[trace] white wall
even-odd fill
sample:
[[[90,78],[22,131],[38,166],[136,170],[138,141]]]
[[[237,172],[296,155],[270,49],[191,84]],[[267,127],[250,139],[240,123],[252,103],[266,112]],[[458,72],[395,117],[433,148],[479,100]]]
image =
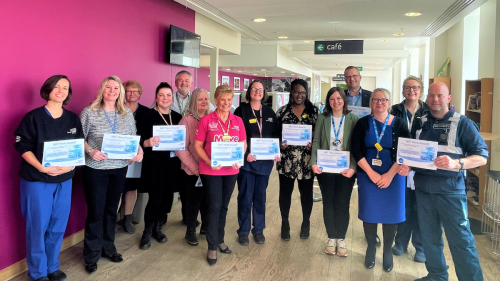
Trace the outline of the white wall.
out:
[[[451,58],[451,61],[448,67],[449,69],[449,75],[451,78],[451,90],[452,98],[451,103],[459,113],[464,113],[462,103],[462,90],[464,85],[462,72],[463,68],[463,52],[464,30],[464,20],[462,19],[443,34],[447,36],[447,45],[446,52],[447,56]]]
[[[478,79],[478,68],[479,46],[479,36],[480,10],[478,9],[468,15],[464,19],[464,23],[463,62],[462,78],[463,80],[461,96],[461,103],[462,105],[461,112],[464,112],[466,104],[465,99],[465,80],[474,80]]]

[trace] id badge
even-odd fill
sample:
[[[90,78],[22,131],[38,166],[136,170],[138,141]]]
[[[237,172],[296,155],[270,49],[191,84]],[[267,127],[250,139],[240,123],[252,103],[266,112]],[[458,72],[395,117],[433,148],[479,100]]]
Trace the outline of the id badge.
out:
[[[230,140],[230,136],[228,135],[224,135],[222,138],[223,141],[225,142],[229,142]]]
[[[199,177],[195,185],[195,187],[202,187],[203,186],[201,180],[201,178]]]
[[[382,166],[382,160],[380,159],[372,159],[372,166]]]
[[[171,151],[170,154],[170,158],[174,158],[177,157],[174,151]]]
[[[379,152],[383,150],[383,148],[379,143],[375,143],[374,147],[375,145],[375,147]]]
[[[249,123],[257,123],[257,119],[249,119]]]

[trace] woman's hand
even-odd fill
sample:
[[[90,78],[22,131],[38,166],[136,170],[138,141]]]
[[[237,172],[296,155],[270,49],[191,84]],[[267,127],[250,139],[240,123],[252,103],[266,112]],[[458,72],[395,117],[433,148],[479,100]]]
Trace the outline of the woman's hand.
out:
[[[342,171],[341,173],[344,177],[351,178],[354,174],[355,173],[354,169],[349,168],[349,169]]]
[[[321,174],[322,172],[322,170],[318,168],[320,167],[317,165],[313,165],[311,166],[313,173],[317,174]]]
[[[309,151],[311,151],[312,147],[312,143],[310,142],[306,145],[306,149]]]
[[[367,173],[370,179],[373,183],[377,184],[379,181],[381,177],[377,172],[373,171]]]
[[[129,165],[133,163],[131,162],[142,162],[143,158],[143,154],[142,150],[139,150],[136,156],[130,159],[129,161]]]
[[[161,140],[159,136],[154,136],[144,142],[144,145],[148,147],[153,147],[159,144],[160,144]]]
[[[39,172],[45,173],[51,176],[58,176],[65,173],[69,172],[74,169],[73,168],[72,166],[67,166],[63,167],[57,166],[48,166],[50,167],[45,167]]]
[[[235,162],[232,166],[232,168],[236,170],[240,168],[240,166],[236,163]]]
[[[387,188],[391,183],[393,179],[394,176],[389,173],[384,173],[386,174],[381,175],[380,180],[376,183],[379,188],[384,189],[382,188]]]
[[[247,161],[250,162],[256,161],[257,160],[250,152],[247,157]]]
[[[216,171],[221,169],[222,167],[222,165],[217,165],[219,166],[212,167],[211,166],[212,170]]]
[[[93,160],[98,161],[106,160],[108,157],[107,155],[100,151],[96,149],[92,149],[89,154],[89,155]]]
[[[285,141],[282,141],[281,144],[281,149],[284,150],[288,148],[288,146]]]
[[[410,167],[404,164],[401,164],[399,170],[398,169],[398,174],[402,176],[408,176],[408,175],[411,171]]]
[[[276,162],[280,162],[281,160],[281,153],[280,156],[276,156],[274,160]]]

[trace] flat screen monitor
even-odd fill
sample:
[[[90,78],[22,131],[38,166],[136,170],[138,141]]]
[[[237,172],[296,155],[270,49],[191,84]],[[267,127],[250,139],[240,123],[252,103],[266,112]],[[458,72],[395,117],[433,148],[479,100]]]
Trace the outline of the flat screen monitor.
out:
[[[200,64],[200,54],[201,36],[178,27],[171,25],[170,28],[167,45],[169,49],[167,51],[168,59],[167,63],[191,67],[199,68]]]

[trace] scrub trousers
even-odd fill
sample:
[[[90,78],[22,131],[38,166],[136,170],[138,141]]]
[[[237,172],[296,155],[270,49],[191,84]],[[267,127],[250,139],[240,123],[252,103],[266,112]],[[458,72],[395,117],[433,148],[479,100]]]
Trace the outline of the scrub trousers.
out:
[[[239,228],[237,232],[239,236],[246,235],[247,237],[251,229],[252,235],[253,234],[262,234],[265,227],[266,197],[266,192],[269,180],[269,175],[264,175],[256,174],[242,169],[241,168],[237,178],[238,188],[238,218]],[[251,228],[252,214],[253,216],[253,230]]]
[[[26,225],[26,246],[27,254],[28,276],[34,280],[48,275],[58,270],[60,262],[58,259],[70,211],[71,205],[72,179],[60,183],[34,182],[25,180],[21,178],[20,184],[21,194],[21,209]]]

